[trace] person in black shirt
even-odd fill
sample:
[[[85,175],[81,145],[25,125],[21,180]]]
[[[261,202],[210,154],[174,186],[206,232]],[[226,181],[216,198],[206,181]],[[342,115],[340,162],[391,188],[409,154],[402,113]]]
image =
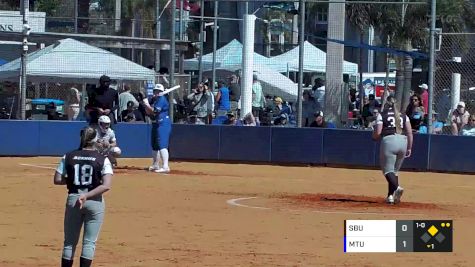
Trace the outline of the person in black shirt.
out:
[[[319,112],[321,111],[314,113],[314,121],[311,123],[309,127],[315,127],[324,128],[326,127],[326,123],[323,117],[323,112]]]
[[[385,104],[382,112],[377,116],[376,123],[373,134],[373,139],[377,140],[381,139],[380,152],[380,162],[383,173],[388,183],[388,193],[386,201],[390,204],[395,204],[399,203],[404,189],[399,186],[398,173],[403,163],[404,159],[411,156],[411,152],[413,140],[412,130],[410,121],[406,115],[400,113],[395,100],[394,96],[389,96]]]
[[[230,99],[231,111],[235,112],[237,115],[237,111],[241,108],[239,107],[239,103],[241,96],[241,87],[239,83],[239,79],[238,79],[237,75],[233,74],[228,78],[229,80],[229,87]]]
[[[50,103],[46,105],[47,119],[50,120],[59,120],[59,114],[56,110],[56,104],[54,102],[50,102]]]
[[[139,110],[136,109],[135,106],[134,102],[130,101],[128,102],[127,103],[127,109],[121,112],[121,118],[123,122],[128,122],[145,121],[144,118]]]
[[[101,76],[99,81],[100,85],[99,87],[94,89],[89,95],[88,99],[88,103],[86,106],[86,111],[88,112],[90,120],[89,123],[92,124],[97,124],[100,116],[104,115],[108,116],[111,120],[111,122],[116,123],[116,120],[114,112],[118,109],[119,103],[118,92],[110,87],[111,80],[107,75]]]
[[[84,224],[83,242],[80,263],[80,267],[87,267],[91,266],[95,250],[95,244],[103,221],[105,208],[104,202],[102,194],[110,190],[112,181],[113,170],[110,162],[108,158],[97,151],[95,147],[97,140],[97,133],[95,129],[91,127],[86,127],[81,132],[81,140],[79,149],[71,151],[63,156],[58,166],[54,175],[54,185],[67,185],[68,193],[64,222],[64,244],[61,267],[72,267],[73,261],[76,246],[78,242],[81,230]]]

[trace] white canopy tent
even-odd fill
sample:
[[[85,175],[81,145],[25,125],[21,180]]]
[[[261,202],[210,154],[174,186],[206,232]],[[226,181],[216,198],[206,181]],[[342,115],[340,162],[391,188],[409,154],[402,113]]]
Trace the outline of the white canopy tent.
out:
[[[253,68],[261,84],[263,91],[264,95],[278,96],[282,97],[285,101],[297,101],[297,96],[298,88],[296,83],[295,83],[285,76],[265,66],[260,64],[254,63]],[[235,65],[228,65],[224,67],[217,67],[216,69],[217,77],[221,79],[227,77],[231,74],[242,70],[242,64],[237,64]],[[204,75],[211,75],[211,70],[207,70]]]
[[[58,41],[54,44],[42,49],[28,55],[27,60],[27,76],[29,82],[47,82],[96,83],[101,75],[108,75],[112,80],[133,81],[155,81],[155,72],[151,70],[108,51],[69,38]],[[21,65],[21,58],[15,60],[0,66],[0,80],[18,81],[20,75]]]
[[[235,39],[230,42],[224,46],[216,50],[216,68],[222,68],[226,66],[234,66],[242,63],[242,59],[243,57],[242,53],[243,45]],[[271,58],[268,58],[257,53],[254,53],[254,63],[265,65],[271,68],[275,65],[281,64]],[[199,58],[194,58],[192,59],[188,59],[184,61],[184,70],[199,70]],[[207,70],[212,68],[213,52],[208,54],[204,55],[202,60],[203,64],[203,70]]]
[[[326,53],[313,45],[307,41],[305,41],[304,46],[304,72],[326,72]],[[294,72],[298,72],[299,66],[299,46],[295,47],[295,48],[280,55],[272,57],[273,62],[280,62],[279,66],[278,64],[272,66],[275,70],[279,72],[284,73],[288,71]],[[343,67],[343,73],[345,74],[356,75],[358,72],[358,65],[344,60]]]
[[[279,96],[288,101],[295,101],[297,98],[297,84],[292,81],[288,78],[280,73],[274,70],[274,66],[280,63],[270,58],[265,57],[257,53],[254,53],[254,61],[253,68],[262,86],[264,94]],[[216,67],[218,79],[222,79],[232,74],[242,70],[242,54],[243,46],[238,40],[234,40],[216,51]],[[208,77],[212,69],[213,54],[211,53],[203,56],[203,70]],[[184,65],[184,70],[199,70],[199,60],[195,58],[185,60]]]

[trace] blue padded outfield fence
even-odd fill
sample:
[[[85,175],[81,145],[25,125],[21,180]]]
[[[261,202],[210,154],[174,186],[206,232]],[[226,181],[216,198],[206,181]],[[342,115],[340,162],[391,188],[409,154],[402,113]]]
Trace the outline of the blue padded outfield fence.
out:
[[[371,132],[363,131],[335,129],[299,128],[253,127],[198,125],[181,125],[177,124],[173,126],[170,148],[172,159],[195,160],[225,161],[297,164],[338,165],[361,168],[368,167],[379,167],[379,144],[371,139]],[[16,121],[6,120],[0,122],[0,156],[60,156],[78,146],[80,129],[85,126],[86,122],[48,121]],[[403,168],[421,171],[438,171],[475,173],[475,138],[471,137],[436,135],[425,135],[415,134],[414,139],[413,156],[404,162]],[[124,157],[151,157],[150,141],[150,124],[128,124],[118,123],[114,128]]]

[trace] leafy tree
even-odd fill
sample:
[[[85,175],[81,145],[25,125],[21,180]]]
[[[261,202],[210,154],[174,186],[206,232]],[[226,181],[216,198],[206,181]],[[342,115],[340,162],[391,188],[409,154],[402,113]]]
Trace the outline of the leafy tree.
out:
[[[406,5],[380,4],[350,4],[347,8],[347,15],[351,23],[356,26],[362,33],[368,26],[372,26],[383,36],[382,40],[390,37],[392,47],[408,51],[412,51],[414,47],[427,51],[428,47],[428,31],[429,23],[430,5],[410,4]],[[470,0],[437,0],[437,26],[442,28],[443,32],[458,32],[462,31],[468,27],[473,27],[475,23],[473,17],[475,13],[472,4]],[[396,92],[396,97],[401,104],[401,109],[407,106],[409,99],[409,95],[411,88],[413,62],[411,56],[397,57]],[[418,0],[408,0],[405,2],[414,2]]]

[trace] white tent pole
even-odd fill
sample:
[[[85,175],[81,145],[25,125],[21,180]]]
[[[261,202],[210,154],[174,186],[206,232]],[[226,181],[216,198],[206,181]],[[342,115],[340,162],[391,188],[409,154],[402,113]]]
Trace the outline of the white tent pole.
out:
[[[243,47],[242,74],[241,80],[242,94],[242,110],[240,114],[241,118],[252,111],[252,88],[253,72],[254,50],[254,40],[255,22],[256,16],[252,15],[245,14],[243,17]]]

